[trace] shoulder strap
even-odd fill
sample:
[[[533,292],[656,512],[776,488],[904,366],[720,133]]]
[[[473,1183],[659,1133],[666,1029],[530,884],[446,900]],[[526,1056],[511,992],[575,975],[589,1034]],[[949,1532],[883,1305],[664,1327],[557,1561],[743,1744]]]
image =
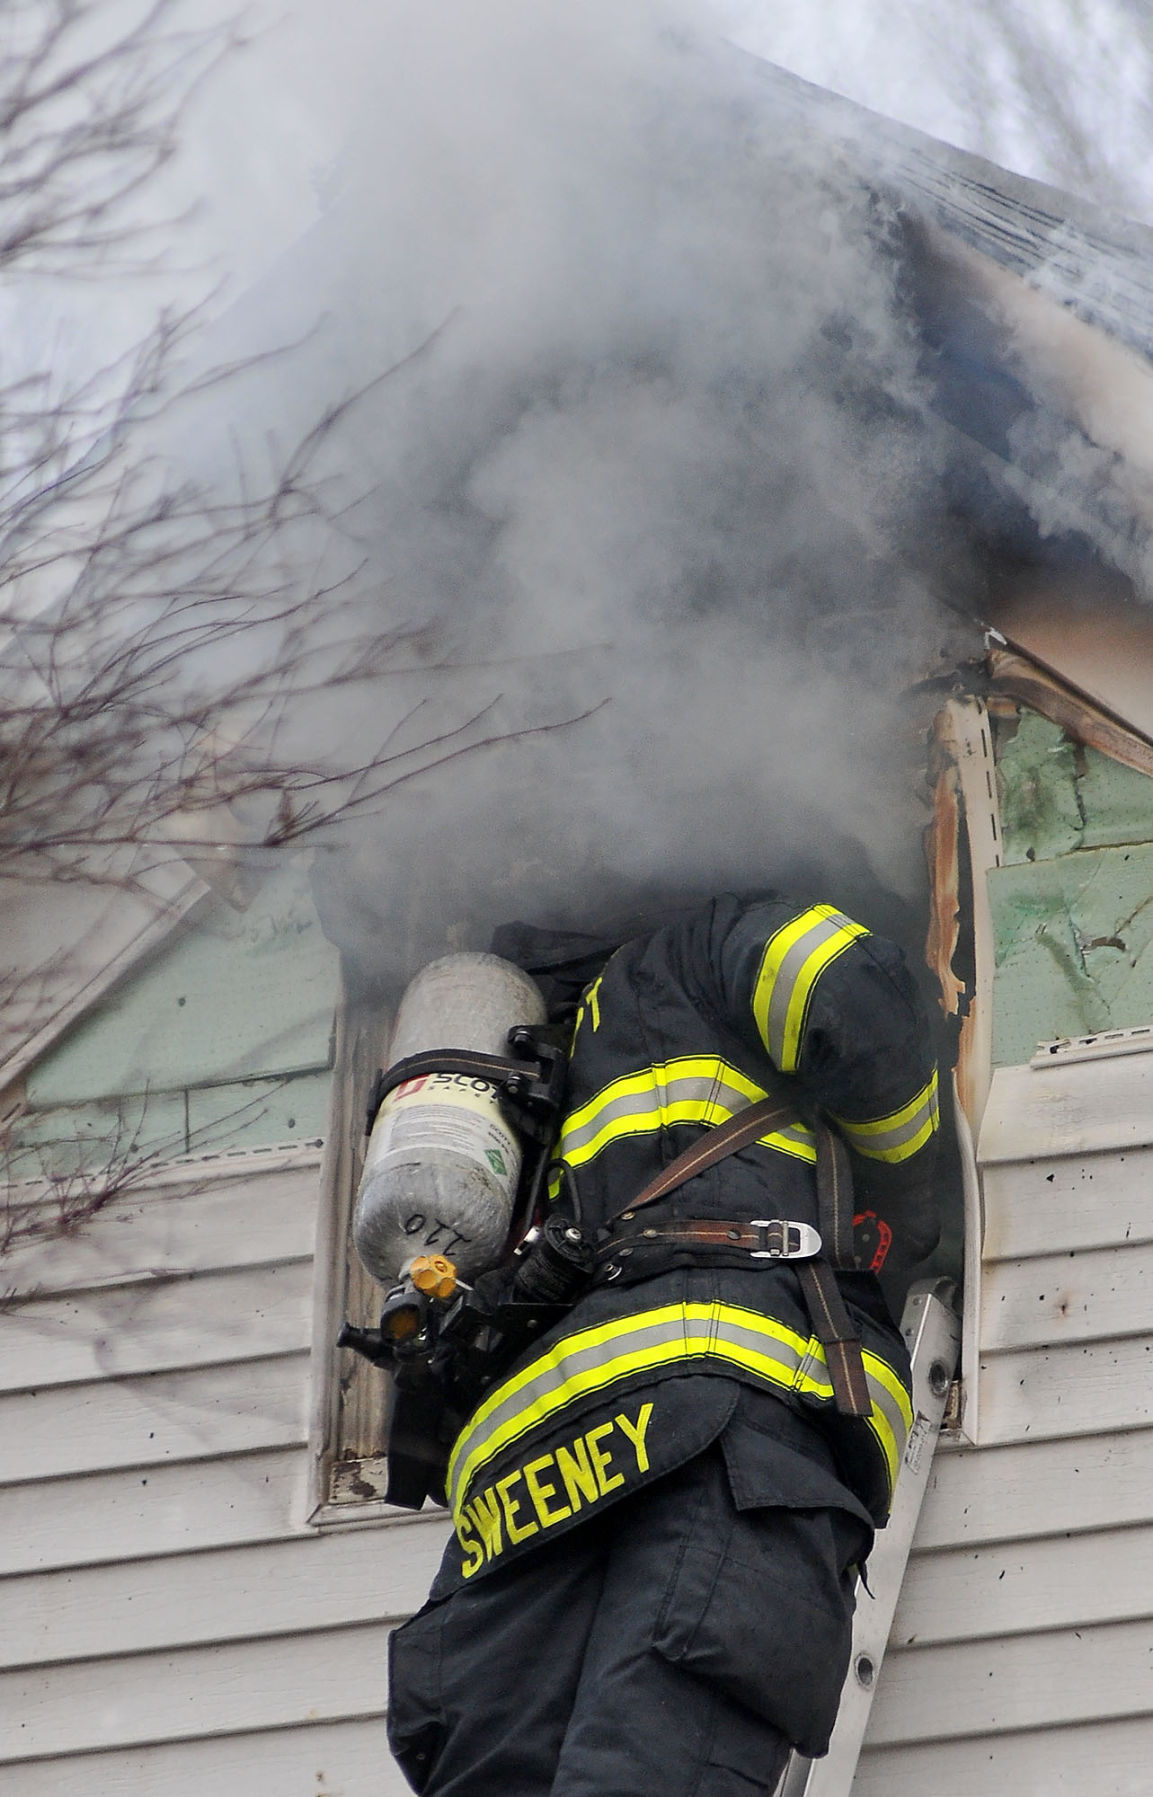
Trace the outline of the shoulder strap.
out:
[[[715,1128],[708,1130],[650,1181],[638,1195],[608,1219],[609,1224],[616,1221],[627,1211],[632,1212],[668,1194],[692,1177],[757,1139],[778,1124],[796,1121],[796,1110],[791,1104],[770,1096],[746,1107]]]
[[[844,1416],[870,1417],[872,1403],[864,1368],[859,1335],[844,1304],[833,1269],[854,1269],[852,1175],[846,1146],[823,1119],[817,1125],[817,1173],[818,1215],[825,1255],[792,1265],[800,1280],[813,1329],[824,1348],[837,1410]],[[775,1127],[795,1121],[798,1115],[793,1103],[771,1095],[745,1108],[702,1136],[650,1181],[634,1199],[608,1219],[609,1225],[664,1196]]]

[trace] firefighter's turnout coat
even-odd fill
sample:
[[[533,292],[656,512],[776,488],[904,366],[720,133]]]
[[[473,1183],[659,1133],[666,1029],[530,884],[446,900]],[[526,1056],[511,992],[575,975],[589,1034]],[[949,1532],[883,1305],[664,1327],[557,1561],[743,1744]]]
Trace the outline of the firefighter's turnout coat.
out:
[[[868,1266],[912,1264],[935,1245],[936,1224],[926,1191],[937,1125],[937,1086],[926,1021],[901,952],[827,904],[720,897],[688,918],[619,949],[584,996],[577,1019],[553,1200],[602,1237],[601,1271],[596,1286],[489,1391],[454,1443],[446,1487],[457,1535],[434,1592],[443,1595],[541,1546],[698,1455],[722,1434],[747,1389],[770,1393],[795,1417],[817,1423],[834,1454],[839,1476],[875,1525],[884,1521],[911,1420],[907,1359],[872,1270],[837,1275],[861,1338],[872,1413],[861,1421],[838,1415],[825,1358],[789,1263],[651,1238],[674,1222],[791,1220],[818,1226],[813,1119],[818,1108],[850,1147]],[[629,1218],[604,1228],[693,1139],[764,1095],[776,1075],[787,1075],[801,1114]],[[819,1504],[799,1456],[790,1463],[794,1505]]]

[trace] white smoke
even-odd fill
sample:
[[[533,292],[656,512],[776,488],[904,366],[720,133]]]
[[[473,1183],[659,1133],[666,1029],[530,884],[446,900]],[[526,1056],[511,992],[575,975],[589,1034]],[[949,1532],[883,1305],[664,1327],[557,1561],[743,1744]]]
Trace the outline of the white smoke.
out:
[[[776,112],[752,65],[722,42],[727,31],[843,92],[1022,166],[1013,136],[1030,145],[1028,171],[1115,198],[1108,171],[1087,166],[1094,111],[1074,104],[1073,53],[1022,8],[949,12],[951,61],[940,55],[944,9],[832,5],[719,7],[702,0],[487,0],[388,0],[372,7],[340,1],[299,15],[257,48],[185,162],[221,192],[216,213],[242,276],[279,253],[210,340],[210,360],[308,341],[212,400],[180,451],[203,474],[235,452],[291,443],[324,406],[403,363],[360,401],[331,445],[330,474],[347,503],[343,555],[372,593],[381,630],[420,626],[402,672],[318,723],[332,743],[369,750],[393,727],[402,747],[485,712],[473,735],[501,735],[600,710],[566,729],[505,742],[404,786],[346,834],[321,881],[330,926],[369,970],[483,938],[510,913],[579,924],[652,892],[868,876],[907,895],[918,887],[921,813],[911,795],[900,690],[974,646],[941,601],[966,594],[976,577],[940,503],[945,447],[927,404],[886,214],[844,157]],[[1116,58],[1103,28],[1086,54],[1099,92]],[[1123,21],[1120,0],[1110,0],[1096,21]],[[246,115],[235,94],[265,95]],[[293,247],[291,220],[314,227]]]
[[[381,11],[367,104],[331,182],[336,197],[326,219],[230,321],[229,354],[321,326],[301,352],[255,376],[245,414],[290,434],[322,400],[421,350],[355,408],[338,442],[338,470],[362,496],[345,521],[379,593],[381,624],[425,624],[424,658],[466,664],[458,677],[414,671],[370,699],[357,723],[366,738],[423,696],[419,727],[443,728],[492,701],[485,729],[512,732],[606,705],[585,723],[483,752],[409,789],[351,835],[340,876],[355,889],[329,904],[334,927],[370,962],[389,933],[389,905],[418,909],[430,947],[482,936],[510,910],[573,923],[641,893],[790,879],[800,862],[857,860],[906,893],[917,883],[920,816],[909,797],[896,694],[956,650],[957,627],[937,601],[964,561],[923,552],[943,524],[937,485],[941,449],[928,417],[884,218],[862,180],[819,141],[801,139],[768,102],[753,64],[720,42],[718,15],[697,7],[450,2],[432,12],[405,1]]]

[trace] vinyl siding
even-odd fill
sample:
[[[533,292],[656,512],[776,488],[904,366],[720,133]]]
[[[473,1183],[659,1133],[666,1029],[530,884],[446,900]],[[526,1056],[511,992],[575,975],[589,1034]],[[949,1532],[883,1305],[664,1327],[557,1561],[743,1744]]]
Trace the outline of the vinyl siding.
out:
[[[0,1318],[0,1792],[102,1795],[242,1789],[259,1797],[392,1797],[406,1788],[386,1752],[386,1644],[390,1627],[422,1602],[446,1532],[440,1514],[319,1532],[306,1522],[312,1365],[312,1245],[320,1185],[315,1155],[206,1165],[117,1201],[73,1238],[23,1251],[4,1280],[34,1294]]]
[[[1153,1735],[1153,1321],[1147,1297],[1153,1260],[1153,1220],[1148,1197],[1153,1113],[1145,1100],[1153,1074],[1153,1052],[1089,1049],[1087,1059],[1002,1068],[995,1073],[978,1152],[985,1220],[979,1317],[980,1445],[939,1450],[885,1662],[853,1797],[1004,1797],[1052,1797],[1092,1790],[1096,1797],[1137,1797],[1149,1790],[1148,1752]]]

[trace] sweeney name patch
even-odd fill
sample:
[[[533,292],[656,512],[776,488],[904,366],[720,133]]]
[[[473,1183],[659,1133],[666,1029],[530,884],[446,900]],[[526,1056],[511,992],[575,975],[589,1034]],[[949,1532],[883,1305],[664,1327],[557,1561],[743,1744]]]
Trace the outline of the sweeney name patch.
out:
[[[645,1441],[654,1405],[645,1401],[632,1419],[623,1411],[546,1454],[534,1458],[488,1486],[463,1506],[456,1522],[456,1533],[465,1557],[460,1571],[467,1579],[504,1552],[506,1542],[512,1547],[565,1521],[624,1486],[630,1473],[646,1473],[650,1463]]]

